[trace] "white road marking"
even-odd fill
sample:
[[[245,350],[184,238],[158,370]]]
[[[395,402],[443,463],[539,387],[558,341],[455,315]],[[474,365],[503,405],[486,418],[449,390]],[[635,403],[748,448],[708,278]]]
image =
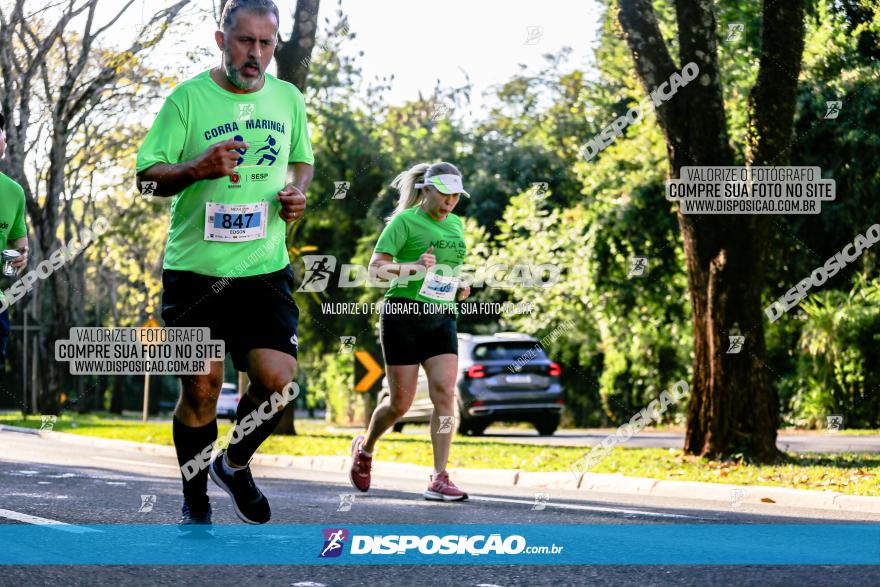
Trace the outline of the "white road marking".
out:
[[[618,508],[557,503],[548,501],[545,506],[563,509],[629,514],[647,516],[673,518],[700,519],[693,516],[687,515]],[[523,504],[533,506],[535,500],[525,500],[506,498],[470,496],[469,500]]]
[[[25,497],[31,499],[69,499],[69,496],[65,495],[55,495],[35,493],[11,493],[7,496],[14,497]]]
[[[179,470],[179,467],[160,463],[156,463],[115,458],[111,457],[93,456],[92,459],[97,460],[136,465],[146,467],[161,468]]]
[[[98,530],[74,525],[58,521],[4,509],[0,509],[0,516],[12,520],[37,525],[50,527],[62,531],[74,533],[101,532]]]

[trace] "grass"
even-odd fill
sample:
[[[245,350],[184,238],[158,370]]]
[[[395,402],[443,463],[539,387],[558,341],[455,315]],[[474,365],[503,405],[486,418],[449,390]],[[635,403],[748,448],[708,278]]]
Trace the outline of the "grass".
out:
[[[733,461],[718,462],[684,454],[679,449],[619,449],[612,452],[593,472],[602,473],[622,473],[629,476],[675,480],[752,485],[777,486],[801,489],[836,491],[853,495],[880,496],[880,454],[870,453],[789,453],[786,462],[769,465],[759,465]]]
[[[786,462],[769,465],[758,465],[735,461],[719,462],[686,455],[676,449],[636,448],[618,448],[590,471],[597,473],[617,473],[629,476],[674,480],[773,486],[818,490],[829,490],[854,495],[880,496],[880,454],[866,453],[856,454],[792,453]],[[515,469],[533,472],[568,472],[572,464],[589,452],[589,447],[544,446],[508,443],[470,437],[455,436],[450,466],[470,468]],[[166,422],[142,422],[130,419],[113,419],[99,415],[59,415],[53,430],[89,436],[173,445],[171,425]],[[264,454],[284,454],[294,456],[338,455],[347,457],[352,435],[328,432],[322,426],[310,423],[301,427],[298,422],[299,436],[271,436],[259,451]],[[431,444],[427,435],[388,433],[377,447],[377,459],[430,466],[432,462]],[[23,418],[18,414],[2,414],[0,424],[40,428],[40,417]],[[222,422],[219,427],[221,436],[229,430],[230,423]]]

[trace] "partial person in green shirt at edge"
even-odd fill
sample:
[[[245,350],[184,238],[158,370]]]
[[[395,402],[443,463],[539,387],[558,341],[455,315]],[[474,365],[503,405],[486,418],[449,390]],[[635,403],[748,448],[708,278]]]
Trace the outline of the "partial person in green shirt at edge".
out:
[[[19,257],[11,262],[12,266],[16,268],[16,276],[21,274],[27,266],[29,249],[25,219],[25,196],[23,188],[16,182],[0,171],[0,246],[0,250],[14,249],[20,253]],[[0,354],[0,379],[5,372],[6,349],[11,328],[10,327],[9,312],[2,291],[0,291]],[[0,112],[0,160],[4,159],[7,148],[5,125],[5,116]]]
[[[378,274],[396,275],[387,292],[380,317],[380,339],[390,390],[390,401],[381,403],[373,413],[367,431],[352,441],[352,463],[349,476],[353,486],[364,493],[370,489],[373,451],[377,440],[410,409],[416,391],[420,364],[424,368],[434,409],[430,424],[434,470],[423,496],[430,501],[464,501],[469,496],[451,481],[446,469],[455,428],[455,386],[458,366],[457,313],[456,303],[471,294],[469,286],[461,287],[461,280],[456,275],[467,254],[462,219],[452,212],[462,195],[470,197],[463,187],[461,173],[452,163],[440,162],[433,164],[421,163],[400,174],[391,184],[401,193],[398,205],[378,239],[370,265]]]

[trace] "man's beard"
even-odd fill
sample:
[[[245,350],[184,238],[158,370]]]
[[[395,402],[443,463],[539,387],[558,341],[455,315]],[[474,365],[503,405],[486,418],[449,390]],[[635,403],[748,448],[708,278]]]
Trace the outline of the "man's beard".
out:
[[[240,69],[235,67],[228,49],[225,53],[224,70],[228,80],[236,87],[243,90],[248,90],[254,88],[262,79],[263,73],[259,63],[251,61],[247,61],[241,66],[253,65],[260,71],[260,75],[252,81],[247,80],[242,77],[240,73]]]

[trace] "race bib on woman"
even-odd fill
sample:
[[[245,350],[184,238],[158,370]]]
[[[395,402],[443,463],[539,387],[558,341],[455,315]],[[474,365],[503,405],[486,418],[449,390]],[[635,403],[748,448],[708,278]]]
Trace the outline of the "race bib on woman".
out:
[[[447,302],[454,301],[456,292],[459,284],[459,278],[452,276],[443,276],[435,273],[429,272],[426,276],[419,292],[421,296],[434,300]]]

